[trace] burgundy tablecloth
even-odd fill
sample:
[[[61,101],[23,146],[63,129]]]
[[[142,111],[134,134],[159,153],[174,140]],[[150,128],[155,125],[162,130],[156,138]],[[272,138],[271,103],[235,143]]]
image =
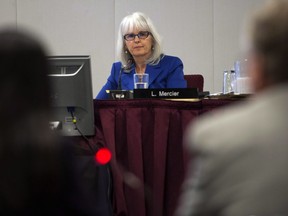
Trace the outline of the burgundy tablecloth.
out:
[[[111,162],[111,167],[113,179],[114,201],[114,207],[115,215],[120,216],[169,216],[173,215],[177,202],[180,187],[184,177],[184,170],[186,158],[185,151],[183,147],[183,134],[187,125],[197,117],[203,113],[224,105],[231,103],[231,100],[206,100],[195,102],[177,102],[173,101],[140,99],[141,100],[121,100],[117,101],[107,100],[94,100],[96,136],[90,138],[91,145],[103,145],[108,147],[112,152],[113,158]],[[84,148],[88,148],[83,141],[78,143]]]

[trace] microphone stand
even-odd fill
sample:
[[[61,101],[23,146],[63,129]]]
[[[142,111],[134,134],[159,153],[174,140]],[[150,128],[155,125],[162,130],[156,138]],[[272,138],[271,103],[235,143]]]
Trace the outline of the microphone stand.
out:
[[[124,68],[124,66],[121,66],[121,69],[119,75],[118,81],[118,85],[117,90],[122,90],[122,75]]]
[[[133,97],[130,91],[126,90],[122,90],[122,75],[125,67],[123,66],[121,66],[121,69],[119,73],[118,84],[117,90],[110,90],[110,98],[113,99],[124,99],[133,98]]]

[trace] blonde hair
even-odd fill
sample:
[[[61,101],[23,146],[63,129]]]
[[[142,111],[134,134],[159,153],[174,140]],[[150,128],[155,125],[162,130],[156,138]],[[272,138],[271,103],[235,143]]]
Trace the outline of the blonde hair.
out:
[[[144,14],[140,12],[136,12],[123,18],[119,28],[117,46],[117,54],[120,59],[125,70],[126,70],[130,71],[132,66],[134,62],[132,55],[128,52],[125,53],[126,49],[125,48],[124,34],[130,33],[135,29],[142,31],[149,31],[151,34],[153,43],[152,48],[152,54],[149,59],[148,58],[146,64],[157,65],[161,59],[162,55],[162,51],[161,38],[152,22],[149,17],[148,17]]]

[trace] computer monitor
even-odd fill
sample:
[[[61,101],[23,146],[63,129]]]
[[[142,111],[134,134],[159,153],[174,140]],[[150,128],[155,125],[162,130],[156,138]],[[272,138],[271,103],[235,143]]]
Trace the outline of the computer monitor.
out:
[[[80,135],[89,136],[95,134],[94,125],[94,112],[93,103],[92,86],[91,75],[90,56],[49,56],[48,61],[51,68],[48,76],[51,83],[51,95],[52,115],[50,123],[51,128],[58,131],[61,135],[68,136],[82,136]]]

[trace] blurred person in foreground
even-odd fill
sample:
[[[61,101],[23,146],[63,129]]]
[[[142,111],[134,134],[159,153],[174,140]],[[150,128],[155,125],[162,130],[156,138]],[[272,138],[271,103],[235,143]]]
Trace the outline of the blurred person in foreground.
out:
[[[78,197],[76,180],[74,176],[72,157],[73,152],[63,144],[58,142],[56,138],[51,133],[48,123],[50,110],[49,105],[49,97],[48,68],[45,51],[40,43],[28,34],[19,31],[8,29],[0,30],[0,117],[1,121],[0,128],[0,215],[77,215],[88,215],[83,212],[79,212],[82,200]]]
[[[202,216],[206,215],[221,216],[246,216],[250,215],[261,216],[281,216],[288,215],[288,172],[287,168],[288,160],[288,66],[288,0],[273,0],[268,2],[256,13],[251,21],[250,30],[250,36],[249,69],[256,94],[245,103],[209,114],[196,122],[188,131],[187,139],[191,154],[196,154],[196,161],[191,161],[189,172],[183,186],[183,193],[180,199],[180,203],[176,216]]]
[[[144,14],[139,12],[136,12],[125,17],[122,21],[119,28],[117,47],[117,53],[121,60],[121,62],[117,62],[112,65],[111,73],[106,83],[96,97],[98,99],[108,99],[108,95],[105,90],[114,90],[118,89],[123,90],[133,90],[134,86],[133,74],[149,74],[149,88],[184,88],[188,87],[184,78],[183,65],[182,61],[177,57],[165,55],[163,54],[162,49],[161,38],[149,17]]]

